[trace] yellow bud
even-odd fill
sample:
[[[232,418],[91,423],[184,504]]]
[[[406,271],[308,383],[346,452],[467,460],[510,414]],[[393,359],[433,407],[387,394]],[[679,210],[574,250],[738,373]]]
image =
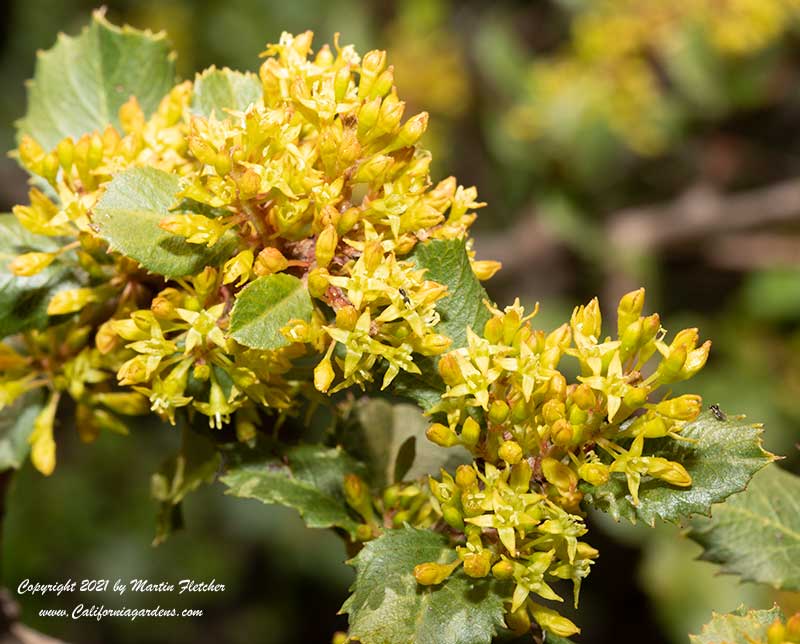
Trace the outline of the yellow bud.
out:
[[[143,129],[146,121],[145,116],[135,96],[131,96],[129,100],[121,106],[118,113],[120,122],[123,129],[126,133],[134,132]]]
[[[706,341],[702,346],[689,352],[680,373],[682,379],[687,379],[693,376],[703,368],[707,360],[711,346],[711,341]]]
[[[353,305],[347,305],[340,308],[336,311],[336,326],[341,329],[352,330],[355,328],[359,316],[357,311]]]
[[[618,335],[621,337],[627,328],[640,317],[643,309],[645,294],[645,289],[642,288],[625,294],[620,300],[618,307]]]
[[[503,323],[501,318],[495,316],[489,319],[484,326],[483,335],[491,344],[497,344],[501,342],[503,335]]]
[[[460,437],[461,443],[468,447],[475,447],[480,439],[481,431],[480,425],[472,417],[468,417],[464,422],[461,429]]]
[[[670,461],[664,458],[658,457],[651,457],[647,459],[647,473],[652,476],[659,478],[670,484],[683,487],[688,487],[693,483],[690,475],[680,463]]]
[[[311,296],[317,298],[323,298],[328,288],[329,282],[329,274],[327,270],[322,268],[317,268],[308,273],[307,283],[308,289]]]
[[[558,489],[564,491],[574,488],[577,484],[577,477],[574,471],[570,467],[559,461],[550,457],[544,457],[541,462],[542,471],[547,481],[554,485]]]
[[[276,248],[268,247],[261,250],[255,260],[253,270],[257,275],[262,276],[283,271],[288,267],[288,261],[282,253]]]
[[[687,351],[685,347],[680,346],[670,350],[666,358],[662,360],[657,369],[656,373],[659,381],[664,384],[669,384],[679,379],[687,357]]]
[[[456,357],[452,354],[448,354],[440,357],[438,364],[438,371],[445,383],[450,386],[455,386],[464,381]]]
[[[506,626],[516,635],[523,635],[531,630],[531,622],[527,606],[522,605],[515,611],[510,611],[506,613],[505,618]]]
[[[512,465],[519,463],[522,459],[523,453],[521,446],[515,441],[504,441],[498,450],[498,456],[509,464]]]
[[[573,438],[573,428],[569,421],[565,419],[559,419],[551,426],[551,438],[554,444],[564,447],[569,445]]]
[[[321,392],[326,393],[334,380],[335,374],[331,364],[330,356],[326,355],[314,369],[314,384],[316,389]]]
[[[442,508],[442,515],[445,522],[455,530],[460,531],[464,531],[464,523],[462,514],[458,509],[458,508],[452,505],[448,505]]]
[[[786,627],[787,635],[790,641],[799,642],[800,640],[800,611],[789,618],[786,623]]]
[[[512,467],[511,474],[509,480],[509,486],[516,491],[525,493],[528,492],[532,475],[532,468],[528,461],[523,459]]]
[[[162,219],[159,223],[159,227],[173,234],[185,237],[188,243],[205,244],[209,247],[213,246],[225,232],[225,227],[218,220],[198,214],[182,214],[170,215]]]
[[[457,485],[461,488],[466,490],[472,487],[475,483],[477,479],[477,475],[475,469],[469,465],[463,464],[457,467],[455,479]]]
[[[623,398],[624,405],[629,409],[632,410],[638,409],[646,403],[649,393],[647,387],[638,387],[630,389],[626,392]]]
[[[597,486],[603,485],[609,480],[610,474],[608,467],[601,463],[582,463],[578,469],[578,476],[592,485]]]
[[[451,564],[443,564],[432,562],[420,564],[414,567],[414,576],[419,584],[428,586],[433,585],[438,585],[448,578],[462,560],[458,559]]]
[[[69,172],[72,166],[74,158],[74,141],[69,137],[60,141],[56,148],[56,152],[60,165],[64,170],[65,172]]]
[[[351,71],[349,65],[342,65],[337,71],[334,80],[334,93],[337,102],[341,102],[345,97],[350,84],[351,76]]]
[[[43,161],[45,154],[44,150],[34,139],[27,135],[23,135],[18,150],[19,158],[23,165],[32,172],[36,172],[37,168]]]
[[[367,486],[359,476],[351,473],[344,477],[343,487],[347,503],[369,523],[374,518],[371,495]]]
[[[333,258],[335,254],[338,243],[338,236],[333,225],[329,225],[320,233],[317,239],[315,249],[315,256],[318,267],[327,267]]]
[[[620,358],[623,362],[635,354],[640,345],[643,331],[643,319],[637,319],[626,328],[620,337]]]
[[[377,97],[364,103],[359,110],[358,115],[357,136],[362,140],[366,135],[377,123],[381,108],[381,98]]]
[[[95,336],[95,345],[101,354],[108,354],[116,348],[118,336],[114,329],[111,321],[107,321],[100,326]]]
[[[491,566],[492,552],[489,550],[483,550],[477,553],[470,552],[465,555],[463,559],[464,571],[468,576],[475,578],[483,578],[490,574]]]
[[[473,272],[479,281],[486,281],[492,278],[502,267],[502,263],[498,261],[486,260],[474,260],[470,262]]]
[[[332,636],[331,644],[348,644],[348,637],[346,633],[338,631]]]
[[[594,337],[596,340],[600,338],[601,330],[601,316],[598,299],[594,297],[587,305],[576,307],[571,318],[571,324],[575,334],[585,337]]]
[[[573,390],[572,395],[573,402],[581,409],[585,411],[589,411],[595,407],[597,403],[595,395],[593,391],[589,385],[584,383],[579,385]]]
[[[341,214],[336,225],[337,232],[341,235],[344,235],[350,231],[358,222],[361,216],[361,212],[359,208],[355,207],[351,207]]]
[[[453,447],[459,443],[458,437],[454,431],[451,428],[440,423],[433,423],[426,431],[426,437],[432,442],[443,447]]]
[[[250,199],[259,193],[261,185],[261,178],[252,168],[246,168],[237,181],[241,199]],[[219,159],[215,167],[219,175],[224,175],[230,171],[230,159],[225,155],[220,155],[226,160],[221,164]]]
[[[507,420],[510,413],[510,409],[507,403],[502,400],[496,400],[491,403],[488,415],[490,421],[495,424],[499,425],[504,423]]]
[[[776,619],[769,627],[767,630],[767,638],[768,644],[785,644],[786,634],[786,630],[781,621]]]
[[[17,256],[9,263],[9,269],[14,275],[27,277],[34,275],[43,270],[51,264],[57,256],[55,253],[35,252],[31,252]]]
[[[361,163],[358,167],[352,178],[353,183],[374,183],[381,180],[394,163],[393,157],[380,154],[372,157]]]
[[[452,339],[444,335],[440,334],[431,333],[424,336],[419,343],[419,353],[429,356],[438,355],[442,353],[448,349],[452,343]]]
[[[681,421],[690,421],[695,419],[700,413],[702,409],[702,398],[697,395],[687,394],[671,399],[663,400],[656,405],[655,410],[657,413],[668,418]]]
[[[58,292],[53,296],[48,305],[47,311],[48,315],[57,315],[71,313],[79,311],[85,307],[88,303],[97,301],[97,295],[91,288],[77,288]]]
[[[531,417],[531,411],[527,402],[522,397],[520,399],[514,402],[511,407],[511,416],[514,421],[518,423],[522,423]]]
[[[568,619],[560,615],[554,610],[545,607],[529,601],[528,604],[534,619],[542,629],[555,635],[561,637],[570,637],[576,634],[580,633],[580,629],[572,622]]]
[[[36,417],[33,424],[33,430],[28,439],[31,446],[31,460],[35,468],[45,476],[49,476],[54,471],[56,462],[56,446],[53,437],[53,430],[55,415],[59,400],[59,395],[52,392],[47,404]]]
[[[425,132],[427,128],[429,117],[428,112],[421,112],[408,120],[401,128],[397,135],[394,143],[391,147],[395,148],[410,147],[416,144]]]
[[[92,401],[107,406],[114,412],[125,415],[146,415],[150,410],[149,400],[144,396],[138,393],[130,392],[109,392],[96,394],[92,396]]]
[[[506,559],[502,559],[492,566],[492,573],[495,578],[502,580],[510,579],[513,575],[514,569],[512,562]]]

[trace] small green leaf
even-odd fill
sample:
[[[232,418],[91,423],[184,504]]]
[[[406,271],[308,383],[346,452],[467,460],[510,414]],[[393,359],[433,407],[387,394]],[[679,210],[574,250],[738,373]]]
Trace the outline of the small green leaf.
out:
[[[9,469],[19,469],[25,461],[30,449],[28,438],[32,431],[34,420],[43,407],[44,403],[43,391],[39,388],[20,397],[11,405],[0,411],[0,472]]]
[[[357,414],[360,427],[348,428],[346,439],[354,442],[353,453],[363,455],[362,460],[367,463],[372,473],[371,480],[374,487],[381,488],[403,480],[414,480],[429,474],[437,474],[442,467],[452,472],[459,464],[471,462],[470,454],[462,446],[444,449],[430,442],[425,435],[429,422],[417,406],[405,403],[394,404],[382,399],[366,399],[358,403]]]
[[[639,520],[653,526],[656,519],[674,522],[695,514],[709,514],[711,506],[744,489],[753,475],[775,458],[761,447],[762,426],[745,423],[742,417],[732,417],[722,422],[707,412],[683,428],[680,435],[692,441],[680,441],[669,438],[646,441],[646,454],[664,457],[682,464],[692,477],[692,487],[684,488],[672,486],[658,479],[644,480],[639,490],[640,503],[636,507],[632,503],[624,475],[616,473],[608,483],[598,487],[583,485],[586,503],[612,515],[615,520],[623,517],[634,523]]]
[[[56,239],[34,234],[21,226],[13,215],[3,213],[0,217],[0,338],[15,334],[28,329],[42,329],[48,324],[47,306],[53,295],[59,291],[80,286],[77,274],[72,269],[57,261],[35,275],[28,277],[15,276],[8,269],[9,263],[19,254],[36,251],[49,252],[58,250],[62,245]]]
[[[191,109],[193,113],[209,118],[213,112],[218,120],[227,117],[226,110],[243,111],[250,105],[257,103],[261,100],[263,90],[259,78],[255,74],[248,72],[243,73],[226,68],[219,70],[212,66],[196,76],[194,86]]]
[[[488,298],[485,290],[472,271],[464,240],[433,240],[416,246],[409,258],[421,268],[426,268],[425,278],[448,286],[448,295],[437,303],[437,310],[442,318],[436,331],[453,339],[453,348],[466,346],[467,338],[467,327],[480,334],[491,315],[484,303]]]
[[[249,284],[238,294],[231,313],[230,334],[239,344],[258,349],[277,349],[291,343],[279,331],[293,319],[310,321],[313,307],[308,291],[298,278],[284,273],[262,276]]]
[[[746,611],[743,606],[732,613],[728,614],[713,613],[711,621],[703,626],[699,635],[690,635],[690,644],[751,644],[755,642],[766,641],[767,628],[775,621],[783,617],[780,610],[776,607],[769,610],[756,610]]]
[[[723,573],[740,574],[744,580],[767,584],[779,590],[800,591],[800,478],[772,465],[755,476],[745,491],[728,499],[724,503],[713,507],[711,519],[696,517],[689,536],[705,548],[701,559],[721,564]]]
[[[106,191],[95,208],[92,220],[101,236],[109,243],[112,248],[135,260],[151,272],[173,278],[201,272],[208,265],[217,265],[229,257],[235,246],[236,241],[233,233],[228,233],[213,247],[186,242],[182,237],[170,233],[159,227],[160,221],[169,214],[180,186],[179,177],[151,167],[129,169],[115,176],[107,186]]]
[[[367,543],[358,555],[350,562],[356,570],[356,579],[351,589],[352,593],[340,611],[349,615],[349,636],[364,644],[489,644],[504,626],[503,596],[498,591],[498,585],[492,578],[472,579],[459,569],[440,585],[427,587],[418,585],[412,571],[417,564],[433,561],[445,563],[456,558],[446,536],[429,531],[408,527],[397,530],[388,530],[380,537]]]
[[[28,134],[49,150],[68,136],[76,138],[85,133],[102,130],[110,123],[119,128],[118,109],[132,96],[136,96],[145,114],[150,115],[173,85],[175,79],[174,58],[163,34],[155,35],[148,31],[139,31],[129,27],[118,28],[106,21],[101,12],[95,12],[91,22],[77,38],[61,34],[54,47],[38,56],[34,78],[29,84],[27,113],[17,124],[19,135]]]
[[[435,331],[452,338],[451,349],[467,346],[467,327],[481,334],[490,314],[484,302],[488,297],[482,285],[472,271],[464,240],[434,240],[418,244],[408,258],[416,263],[417,267],[427,269],[424,277],[448,286],[448,295],[438,302],[436,309],[442,318]],[[396,395],[408,398],[420,405],[424,410],[428,410],[438,402],[445,387],[436,369],[437,360],[429,358],[420,358],[415,360],[421,371],[420,375],[402,373],[392,382],[392,390]]]
[[[343,485],[345,475],[352,473],[363,475],[365,468],[339,448],[328,448],[317,445],[303,445],[288,449],[282,458],[274,457],[255,460],[251,455],[247,461],[229,467],[221,481],[230,488],[226,493],[233,496],[256,499],[267,504],[280,504],[297,509],[308,526],[315,528],[341,527],[353,536],[359,523],[350,516],[345,500]]]

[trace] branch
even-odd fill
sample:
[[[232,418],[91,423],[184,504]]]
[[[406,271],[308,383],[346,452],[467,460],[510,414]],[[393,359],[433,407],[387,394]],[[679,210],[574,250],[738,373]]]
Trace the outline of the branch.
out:
[[[769,186],[728,195],[723,194],[706,184],[698,184],[690,188],[670,204],[625,209],[611,216],[607,228],[609,239],[617,249],[634,249],[641,253],[694,241],[701,237],[715,236],[721,232],[727,233],[800,220],[800,179],[790,179]]]

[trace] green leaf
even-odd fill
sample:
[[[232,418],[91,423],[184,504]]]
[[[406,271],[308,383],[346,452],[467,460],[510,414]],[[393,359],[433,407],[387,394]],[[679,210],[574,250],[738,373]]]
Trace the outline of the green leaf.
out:
[[[753,642],[766,641],[767,628],[775,621],[783,617],[780,610],[776,607],[769,610],[756,610],[746,611],[743,606],[732,613],[726,614],[713,613],[711,621],[703,626],[699,635],[690,635],[690,644],[753,644]]]
[[[351,589],[352,593],[340,611],[349,615],[349,636],[357,639],[363,644],[489,644],[494,636],[504,627],[503,599],[493,578],[472,579],[459,569],[439,586],[427,587],[418,585],[412,571],[417,564],[433,561],[444,563],[455,559],[455,553],[446,536],[429,531],[408,527],[397,530],[387,530],[381,537],[367,543],[358,555],[350,561],[356,570],[356,579]]]
[[[350,516],[345,500],[343,485],[345,475],[352,473],[364,476],[364,467],[339,448],[328,448],[318,445],[303,445],[289,448],[282,457],[256,458],[254,454],[249,456],[247,461],[230,466],[221,481],[230,488],[226,493],[233,496],[256,499],[266,504],[280,504],[297,509],[308,526],[315,528],[341,527],[353,536],[359,523]]]
[[[646,441],[646,455],[660,456],[683,464],[693,479],[692,486],[687,488],[674,487],[658,479],[643,480],[639,490],[640,503],[636,507],[632,503],[624,475],[615,473],[607,484],[597,487],[586,485],[581,487],[587,503],[612,515],[616,521],[623,517],[634,523],[639,519],[652,526],[657,519],[674,522],[695,514],[710,514],[711,506],[744,489],[753,475],[776,458],[761,447],[762,426],[745,423],[742,417],[731,417],[721,422],[712,414],[707,412],[683,428],[680,435],[692,441],[680,441],[668,438]]]
[[[85,133],[104,129],[109,123],[120,129],[118,110],[131,96],[136,96],[145,114],[149,116],[173,85],[175,80],[174,57],[163,34],[139,31],[129,27],[118,28],[107,22],[101,12],[95,12],[91,23],[76,37],[60,35],[55,47],[38,55],[34,77],[28,87],[28,109],[26,115],[17,122],[18,134],[31,136],[47,149],[51,149],[68,136],[76,138]]]
[[[212,66],[196,76],[194,87],[191,107],[193,113],[210,118],[212,113],[220,120],[227,116],[226,110],[243,111],[251,104],[258,103],[262,97],[262,86],[258,76],[252,73],[234,71],[228,68],[218,69]]]
[[[4,214],[0,216],[0,338],[15,334],[23,330],[44,328],[48,323],[47,305],[55,292],[80,286],[77,274],[62,262],[56,261],[38,274],[27,277],[16,276],[8,270],[8,264],[19,254],[36,251],[51,252],[59,249],[62,245],[55,239],[31,233],[21,225],[13,215]]]
[[[426,243],[418,244],[409,258],[421,268],[426,268],[425,278],[448,286],[448,295],[437,303],[437,310],[442,318],[436,331],[453,339],[453,348],[466,346],[467,338],[467,327],[481,335],[485,324],[491,316],[484,303],[488,298],[485,290],[472,271],[464,240],[433,240]]]
[[[160,504],[153,545],[160,545],[174,532],[183,526],[181,504],[186,496],[204,484],[212,482],[219,470],[221,457],[214,444],[208,438],[197,433],[185,425],[182,430],[182,442],[180,450],[162,465],[161,469],[151,476],[151,494]]]
[[[441,318],[436,330],[452,339],[451,349],[466,346],[467,327],[480,334],[490,314],[484,303],[488,297],[482,285],[472,271],[464,240],[434,240],[417,245],[408,257],[420,268],[426,268],[426,278],[448,286],[448,294],[437,303],[437,310]],[[422,371],[421,375],[402,373],[391,383],[394,394],[415,400],[425,411],[438,403],[445,388],[436,369],[436,359],[425,358],[415,360]]]
[[[712,508],[712,518],[698,518],[693,521],[690,537],[706,549],[700,559],[722,564],[722,572],[742,575],[743,580],[767,584],[779,590],[800,591],[800,478],[772,465],[755,476],[745,491]]]
[[[310,322],[313,309],[311,299],[306,288],[300,279],[284,273],[279,273],[261,277],[249,284],[238,294],[231,313],[230,334],[236,341],[248,347],[259,349],[277,349],[290,343],[279,331],[292,320],[297,319]]]
[[[0,472],[9,469],[19,469],[27,457],[30,447],[28,443],[28,438],[32,431],[34,421],[44,404],[43,392],[39,388],[20,397],[11,405],[0,411]]]
[[[180,186],[179,177],[151,167],[129,169],[115,176],[107,186],[106,191],[95,208],[92,220],[101,236],[109,243],[112,248],[135,260],[151,272],[173,278],[201,272],[207,265],[217,265],[229,257],[235,248],[235,235],[228,233],[210,249],[204,245],[187,243],[181,236],[172,234],[159,227],[159,222],[170,213]]]
[[[394,404],[382,399],[366,399],[358,403],[357,412],[359,428],[347,428],[347,439],[354,443],[352,453],[364,455],[362,459],[370,468],[372,485],[379,489],[403,480],[414,480],[429,474],[437,474],[442,467],[451,472],[460,464],[472,461],[469,451],[460,446],[444,449],[430,442],[425,435],[429,422],[417,406],[405,403]]]

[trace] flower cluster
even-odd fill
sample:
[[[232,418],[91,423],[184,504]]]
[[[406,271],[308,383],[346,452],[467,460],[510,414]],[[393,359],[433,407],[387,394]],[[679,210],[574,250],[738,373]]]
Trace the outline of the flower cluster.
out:
[[[65,325],[24,336],[19,347],[3,344],[3,356],[16,369],[4,370],[2,405],[29,390],[47,385],[57,406],[59,391],[66,390],[97,419],[110,395],[130,396],[137,413],[147,407],[174,424],[178,408],[206,415],[214,428],[233,421],[242,440],[253,436],[253,421],[260,407],[286,413],[309,383],[287,377],[294,359],[307,354],[318,357],[313,382],[318,391],[333,393],[355,384],[365,388],[379,372],[384,388],[401,371],[419,373],[413,355],[436,356],[448,349],[451,339],[436,332],[436,302],[446,295],[446,287],[427,279],[408,257],[418,242],[433,239],[465,239],[479,204],[475,189],[459,186],[453,177],[432,184],[429,171],[432,156],[417,145],[428,124],[425,111],[406,119],[384,51],[370,51],[363,58],[350,46],[322,47],[313,55],[311,31],[268,46],[258,78],[243,76],[260,86],[261,96],[240,111],[230,109],[204,116],[193,109],[194,84],[185,81],[172,89],[149,119],[133,97],[120,108],[120,127],[62,140],[52,151],[25,135],[17,153],[24,166],[47,184],[47,190],[31,189],[30,204],[13,209],[19,223],[31,233],[51,238],[54,250],[22,253],[9,266],[16,276],[32,279],[51,265],[68,266],[83,275],[83,284],[59,291],[47,305],[51,324],[71,315]],[[113,177],[133,167],[151,167],[181,177],[174,210],[159,221],[161,229],[197,247],[230,248],[218,267],[165,283],[108,244],[92,217]],[[259,278],[283,273],[301,280],[314,304],[310,320],[297,320],[282,328],[281,348],[263,349],[240,345],[229,333],[231,311],[242,289]],[[46,456],[33,458],[40,470],[49,474],[55,461],[51,419],[38,435],[47,436]],[[500,267],[495,261],[471,262],[477,276],[486,280]],[[99,400],[92,392],[99,387],[106,398]],[[77,338],[59,346],[70,333]]]
[[[684,329],[667,344],[658,315],[643,316],[644,289],[626,294],[619,303],[617,340],[602,336],[600,310],[596,299],[575,309],[570,322],[547,334],[532,327],[519,302],[502,310],[493,308],[481,336],[471,331],[467,346],[443,355],[438,369],[448,389],[431,413],[443,417],[428,428],[428,438],[443,447],[462,445],[475,456],[475,464],[430,481],[437,511],[453,530],[463,533],[466,545],[456,548],[460,558],[452,564],[426,564],[416,570],[420,583],[437,584],[462,562],[468,575],[482,577],[492,574],[501,579],[514,579],[515,589],[509,610],[515,623],[523,606],[544,629],[566,637],[578,630],[570,622],[536,605],[530,597],[560,601],[547,580],[571,579],[575,585],[576,602],[581,579],[587,575],[596,551],[578,540],[587,532],[580,516],[580,481],[600,486],[617,472],[625,477],[633,504],[638,504],[639,483],[649,476],[677,486],[691,486],[691,477],[680,463],[642,453],[647,440],[669,436],[680,440],[682,427],[701,413],[701,399],[694,395],[655,398],[659,388],[691,377],[705,365],[711,342],[698,345],[697,329]],[[570,358],[576,360],[579,374],[575,382],[568,382],[560,362]],[[658,365],[648,366],[654,356],[659,356]]]
[[[639,154],[655,154],[664,149],[675,124],[678,106],[665,89],[661,75],[667,73],[678,85],[683,81],[682,59],[691,48],[724,61],[737,60],[764,50],[787,32],[796,19],[800,8],[796,0],[688,0],[677,6],[657,1],[604,0],[586,4],[573,19],[571,45],[551,60],[535,62],[529,79],[531,98],[516,107],[509,116],[507,124],[512,135],[523,138],[537,138],[547,133],[561,136],[568,127],[580,133],[584,124],[601,123]],[[565,128],[564,105],[569,105],[571,123]]]

